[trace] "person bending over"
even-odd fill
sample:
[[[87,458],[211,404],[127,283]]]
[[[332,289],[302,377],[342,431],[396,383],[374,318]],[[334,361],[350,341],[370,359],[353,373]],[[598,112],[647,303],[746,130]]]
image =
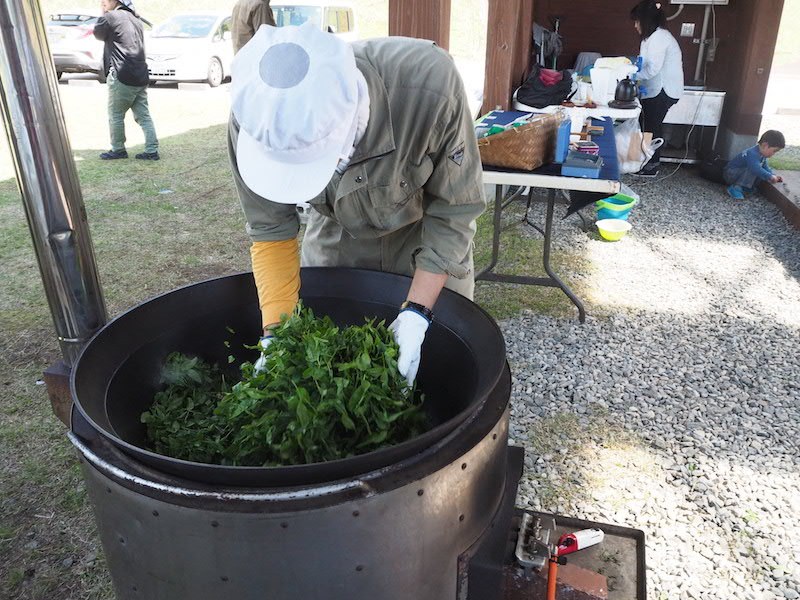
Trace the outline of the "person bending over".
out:
[[[269,345],[271,329],[283,315],[291,315],[298,300],[300,265],[297,236],[300,227],[296,204],[307,202],[312,206],[302,246],[303,266],[364,268],[411,276],[409,291],[391,328],[400,349],[398,368],[410,384],[415,379],[422,346],[437,298],[445,286],[471,299],[474,287],[472,247],[477,218],[486,208],[480,160],[467,95],[451,56],[431,41],[394,37],[348,43],[307,23],[300,26],[264,27],[235,55],[231,90],[232,110],[228,138],[232,170],[252,241],[251,256],[264,330],[261,346]]]

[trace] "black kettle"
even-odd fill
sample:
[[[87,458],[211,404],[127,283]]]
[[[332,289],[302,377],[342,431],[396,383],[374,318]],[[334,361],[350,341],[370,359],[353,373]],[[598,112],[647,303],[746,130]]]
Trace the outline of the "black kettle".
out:
[[[638,89],[636,83],[628,77],[618,82],[615,92],[615,99],[617,102],[626,103],[633,102],[638,95]]]

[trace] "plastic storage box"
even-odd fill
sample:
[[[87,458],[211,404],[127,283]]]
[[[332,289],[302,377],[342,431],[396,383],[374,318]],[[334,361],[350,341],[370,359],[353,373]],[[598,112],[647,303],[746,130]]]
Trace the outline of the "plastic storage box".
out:
[[[584,178],[599,178],[599,174],[603,163],[602,157],[573,151],[570,151],[561,169],[561,175],[566,176]]]
[[[566,119],[561,122],[557,129],[556,146],[554,162],[559,163],[563,163],[568,156],[571,130],[571,119]]]
[[[624,194],[616,194],[616,195],[605,199],[596,201],[595,205],[597,209],[597,220],[610,219],[618,219],[627,220],[631,211],[633,206],[637,203],[637,199]]]
[[[589,154],[594,155],[599,155],[600,151],[599,147],[595,142],[589,141],[579,141],[576,145],[576,150],[581,153]]]

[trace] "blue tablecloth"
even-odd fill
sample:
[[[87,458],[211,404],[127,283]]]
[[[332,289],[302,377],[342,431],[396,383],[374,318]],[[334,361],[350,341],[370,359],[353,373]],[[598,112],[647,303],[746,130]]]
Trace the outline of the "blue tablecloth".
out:
[[[603,165],[600,170],[599,179],[617,181],[620,177],[619,166],[617,155],[613,124],[613,120],[609,117],[601,119],[591,119],[593,126],[603,126],[603,134],[592,134],[592,141],[598,145],[600,154],[603,159]],[[543,175],[561,176],[561,165],[557,163],[552,163],[540,167],[530,172]],[[493,169],[493,167],[484,166],[485,169]],[[508,170],[510,169],[498,169],[496,170]]]
[[[603,161],[603,165],[600,172],[600,179],[619,181],[620,175],[613,124],[613,120],[609,117],[602,119],[592,119],[593,126],[602,126],[604,130],[602,135],[592,134],[592,141],[598,144]]]

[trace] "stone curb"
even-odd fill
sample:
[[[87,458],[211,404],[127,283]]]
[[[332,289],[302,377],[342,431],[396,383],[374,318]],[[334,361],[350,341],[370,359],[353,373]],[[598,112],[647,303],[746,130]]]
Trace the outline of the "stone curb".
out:
[[[800,230],[800,176],[793,172],[779,172],[784,178],[784,183],[773,184],[764,182],[760,186],[760,190],[770,202],[776,205],[780,209],[784,216],[794,228]]]

